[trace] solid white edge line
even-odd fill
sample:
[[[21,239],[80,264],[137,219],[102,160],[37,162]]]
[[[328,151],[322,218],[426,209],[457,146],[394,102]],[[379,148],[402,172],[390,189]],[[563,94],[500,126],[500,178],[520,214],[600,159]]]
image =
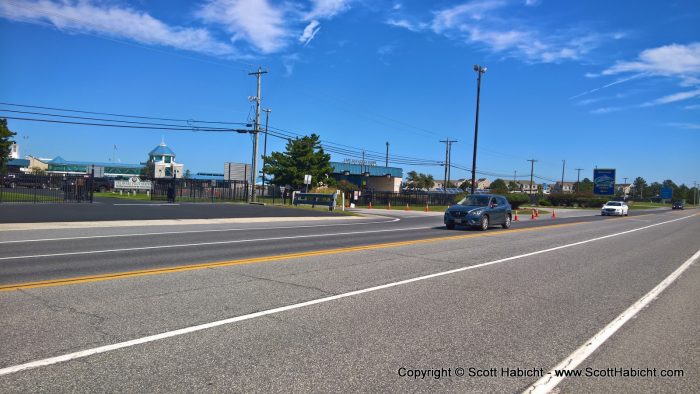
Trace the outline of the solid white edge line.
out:
[[[671,284],[693,263],[700,257],[700,249],[695,254],[683,263],[683,264],[649,292],[643,296],[592,337],[576,350],[551,369],[546,375],[539,379],[523,392],[529,394],[542,394],[551,392],[565,377],[561,376],[557,377],[554,373],[555,370],[573,370],[585,360],[628,321],[636,315],[657,297]]]
[[[49,365],[133,346],[190,333],[215,327],[296,309],[362,294],[438,277],[475,269],[505,262],[593,242],[600,240],[635,232],[673,222],[690,218],[696,215],[690,215],[683,217],[634,229],[542,250],[483,263],[408,279],[313,300],[271,309],[217,321],[166,332],[119,343],[94,348],[8,367],[0,369],[0,376],[6,375],[21,371]]]
[[[66,256],[92,254],[97,254],[117,252],[145,250],[162,249],[184,247],[244,243],[262,241],[271,241],[291,239],[313,238],[334,236],[341,235],[350,235],[374,233],[404,231],[419,230],[433,228],[433,226],[423,226],[419,227],[394,229],[373,230],[337,233],[313,234],[307,235],[290,236],[250,239],[236,240],[218,241],[184,244],[162,245],[141,247],[114,249],[108,249],[87,251],[34,255],[0,257],[0,261],[7,260],[16,260],[34,258]]]
[[[374,221],[369,222],[349,223],[326,224],[312,225],[269,227],[236,228],[201,230],[170,231],[164,232],[138,233],[125,234],[101,235],[85,236],[36,239],[0,241],[0,244],[25,243],[35,242],[56,241],[69,240],[127,237],[147,236],[160,235],[183,234],[218,232],[229,232],[249,230],[275,230],[284,229],[307,228],[323,227],[342,226],[349,226],[367,224],[379,224],[396,222],[401,220],[399,217],[392,220]],[[181,224],[184,226],[188,226],[188,224]],[[202,224],[193,224],[197,226]]]

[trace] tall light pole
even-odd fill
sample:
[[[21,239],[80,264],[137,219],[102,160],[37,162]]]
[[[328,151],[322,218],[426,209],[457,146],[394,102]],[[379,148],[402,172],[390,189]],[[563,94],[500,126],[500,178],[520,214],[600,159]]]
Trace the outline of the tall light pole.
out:
[[[479,116],[480,100],[480,87],[482,75],[487,71],[487,67],[482,67],[478,65],[474,65],[474,71],[478,73],[477,84],[476,116],[475,125],[474,139],[473,156],[472,166],[471,189],[471,194],[474,194],[475,190],[475,185],[476,179],[475,177],[477,149],[478,133]]]
[[[262,111],[266,113],[266,118],[265,131],[263,155],[262,174],[262,187],[263,193],[265,190],[265,171],[264,167],[266,162],[265,158],[266,156],[266,151],[268,132],[269,119],[269,115],[272,110],[268,108],[269,109],[262,109]]]
[[[563,164],[562,169],[562,174],[560,188],[560,193],[563,193],[564,182],[565,164],[565,160],[562,160]]]

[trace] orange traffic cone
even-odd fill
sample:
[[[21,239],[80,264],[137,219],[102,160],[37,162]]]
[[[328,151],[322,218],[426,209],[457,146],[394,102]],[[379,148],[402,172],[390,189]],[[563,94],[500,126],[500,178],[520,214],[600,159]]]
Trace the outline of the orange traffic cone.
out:
[[[410,210],[409,205],[407,202],[405,209],[403,210],[408,211]]]
[[[372,209],[372,202],[370,201],[368,205],[368,209]]]
[[[393,209],[391,208],[391,204],[389,200],[388,205],[388,210],[389,210]]]
[[[517,210],[516,209],[515,214],[513,221],[519,221],[518,214]]]
[[[428,203],[426,203],[425,212],[429,212],[429,207]]]
[[[531,220],[535,220],[536,218],[535,212],[534,210],[530,211],[532,212],[531,215]]]
[[[556,215],[554,210],[553,209],[551,218],[554,219],[556,218]]]

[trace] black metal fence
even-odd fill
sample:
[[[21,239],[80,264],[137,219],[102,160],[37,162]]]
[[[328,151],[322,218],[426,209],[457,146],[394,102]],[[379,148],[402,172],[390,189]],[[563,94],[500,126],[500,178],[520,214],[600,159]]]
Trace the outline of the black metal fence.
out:
[[[151,199],[159,201],[180,202],[247,202],[252,191],[249,183],[244,181],[204,180],[178,179],[152,179]],[[285,202],[281,189],[274,185],[255,185],[255,201],[276,204]]]
[[[390,202],[393,207],[418,206],[423,206],[427,205],[436,206],[445,206],[454,204],[460,200],[463,196],[459,194],[415,192],[407,193],[376,192],[365,191],[360,198],[360,205],[368,206],[371,200],[372,206],[387,206]]]
[[[89,175],[60,175],[56,174],[46,175],[35,175],[19,173],[1,175],[0,187],[0,203],[91,203],[93,199],[93,178]]]

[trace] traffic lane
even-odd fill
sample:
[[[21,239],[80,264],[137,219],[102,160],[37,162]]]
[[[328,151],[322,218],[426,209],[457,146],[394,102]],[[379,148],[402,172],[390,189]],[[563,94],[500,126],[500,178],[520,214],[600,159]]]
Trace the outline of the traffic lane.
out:
[[[76,231],[59,231],[47,230],[35,231],[21,238],[23,233],[0,239],[0,257],[20,256],[47,253],[63,253],[145,247],[149,247],[161,245],[165,246],[241,240],[316,235],[331,235],[335,232],[345,234],[361,231],[364,226],[371,231],[389,229],[425,228],[432,227],[444,230],[442,217],[428,216],[399,219],[390,216],[384,218],[376,217],[363,219],[345,220],[339,222],[275,224],[242,224],[235,227],[207,226],[200,226],[191,230],[186,227],[177,227],[173,229],[123,228],[87,234],[88,230]],[[525,220],[513,223],[514,228],[548,225],[553,224],[552,220]],[[611,217],[578,217],[557,220],[556,223],[568,223],[609,219],[615,219]],[[474,229],[458,225],[457,230],[468,231]],[[32,241],[23,244],[22,240]],[[248,230],[256,235],[248,234]],[[109,235],[116,235],[112,239]]]
[[[196,323],[203,323],[271,308],[428,274],[535,251],[602,235],[600,228],[585,224],[579,227],[544,230],[540,233],[506,233],[494,236],[325,256],[301,258],[265,263],[92,283],[0,293],[0,298],[8,316],[0,323],[1,336],[8,339],[1,358],[7,362],[4,366],[56,355],[97,345],[104,345],[184,327]],[[606,234],[627,230],[639,226],[617,221],[604,230]],[[496,287],[499,282],[490,277],[483,285]],[[503,279],[513,279],[519,285],[521,275],[507,275]],[[668,224],[664,231],[676,231],[679,224]],[[561,287],[576,289],[567,282]],[[473,297],[465,290],[458,294]],[[573,272],[573,281],[579,280]],[[504,284],[499,287],[508,291]]]
[[[652,370],[648,376],[624,377],[585,377],[564,379],[558,387],[563,393],[572,392],[656,392],[695,393],[700,385],[700,356],[700,338],[697,331],[700,326],[700,303],[697,298],[700,293],[700,263],[692,265],[656,300],[641,312],[636,318],[629,321],[622,330],[613,335],[608,341],[577,368],[590,375],[599,375],[607,373],[609,368],[635,369],[645,371]],[[682,370],[682,376],[662,377],[662,373],[669,370]]]
[[[93,391],[108,387],[113,390],[183,391],[203,388],[239,391],[335,391],[339,390],[366,391],[520,391],[536,379],[507,377],[415,379],[399,376],[399,368],[448,369],[473,367],[485,371],[505,367],[545,371],[579,346],[695,252],[700,222],[694,218],[667,225],[662,234],[646,230],[594,242],[595,248],[583,245],[495,265],[364,294],[89,357],[85,359],[17,373],[0,378],[6,386],[18,391],[57,388]],[[458,242],[446,242],[439,245],[421,245],[422,255],[431,255],[431,261],[463,262],[466,250],[452,247]],[[609,254],[610,248],[621,245],[635,253],[631,255]],[[622,274],[633,270],[643,274],[628,282]],[[542,275],[543,271],[562,278],[559,282]],[[547,289],[547,293],[533,294],[533,288]],[[402,251],[414,256],[412,247]]]
[[[435,223],[435,218],[427,218],[420,222],[398,222],[381,224],[377,226],[415,226],[398,228],[344,229],[334,232],[306,227],[301,235],[293,229],[285,229],[294,233],[267,234],[261,237],[241,238],[243,234],[230,235],[231,239],[218,239],[194,240],[177,236],[166,237],[166,241],[161,241],[160,246],[149,237],[136,237],[147,245],[134,245],[132,237],[118,238],[112,244],[110,239],[82,240],[63,242],[5,244],[0,262],[0,284],[11,284],[148,269],[155,269],[185,265],[216,262],[312,251],[433,238],[477,235],[481,233],[472,229],[450,231]],[[557,225],[575,224],[581,222],[604,220],[601,218],[575,218],[558,221]],[[555,223],[533,222],[522,223],[522,228],[544,227]],[[81,241],[103,243],[80,249]],[[491,229],[489,233],[518,230],[518,225],[511,230]],[[20,258],[23,256],[44,256],[40,257]],[[227,236],[219,233],[220,238]],[[57,244],[61,249],[53,248]]]
[[[55,222],[96,221],[125,220],[163,219],[197,219],[239,217],[285,217],[308,216],[335,216],[341,213],[307,209],[297,209],[290,207],[235,203],[216,203],[212,204],[204,203],[153,204],[146,202],[124,200],[123,205],[92,203],[72,203],[58,204],[54,203],[28,204],[0,204],[0,223],[32,223]]]
[[[193,219],[192,222],[181,219],[162,221],[136,221],[98,222],[93,226],[87,223],[75,228],[71,225],[64,222],[65,227],[60,226],[44,228],[40,225],[35,228],[0,231],[0,245],[13,243],[30,242],[69,241],[84,239],[114,238],[127,237],[165,236],[174,234],[219,233],[247,231],[254,232],[281,229],[310,228],[314,227],[327,228],[336,226],[340,228],[362,225],[373,225],[385,223],[397,222],[401,219],[387,217],[375,216],[369,217],[346,216],[342,217],[323,217],[281,218]]]

